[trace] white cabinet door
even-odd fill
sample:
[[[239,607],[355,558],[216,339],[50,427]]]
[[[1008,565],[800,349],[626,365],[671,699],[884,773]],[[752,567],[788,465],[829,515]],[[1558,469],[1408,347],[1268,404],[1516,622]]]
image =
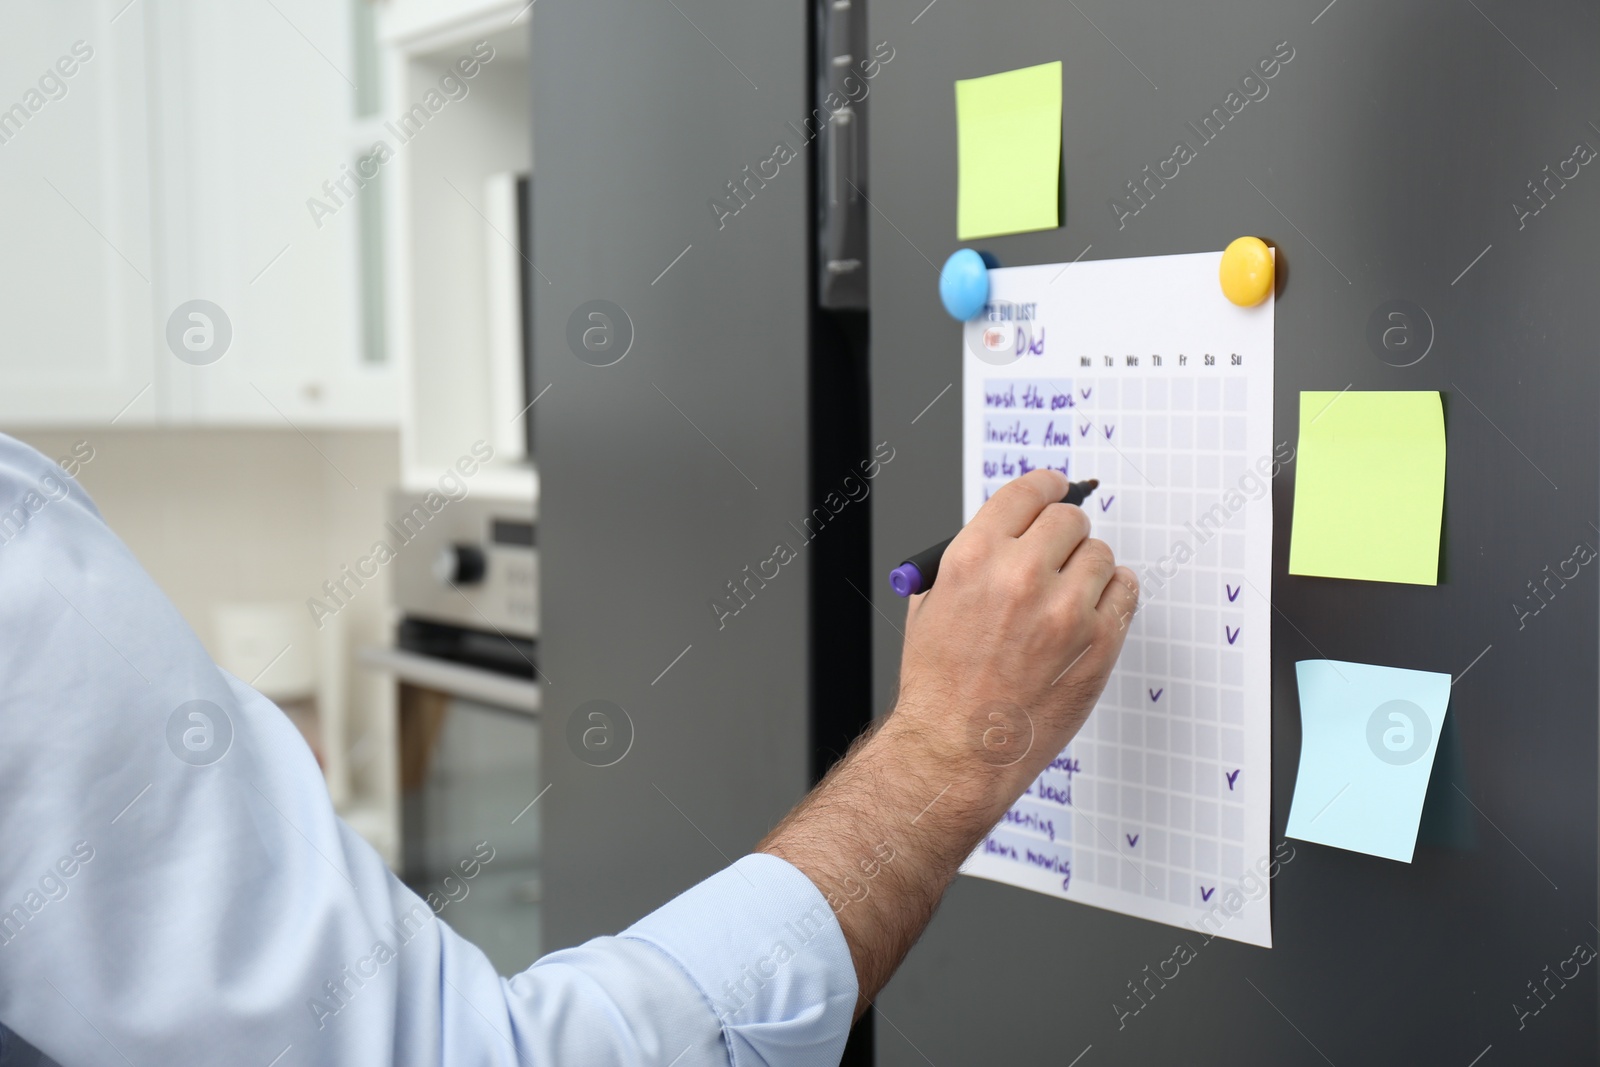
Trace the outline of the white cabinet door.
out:
[[[150,221],[146,71],[146,5],[117,0],[100,3],[63,0],[46,4],[9,4],[0,20],[0,186],[0,428],[70,423],[130,425],[157,419],[152,239]]]
[[[167,127],[159,185],[169,255],[162,315],[197,299],[219,307],[231,336],[226,351],[212,362],[168,360],[164,382],[177,418],[210,424],[282,426],[393,425],[398,419],[397,377],[390,363],[374,359],[363,329],[361,234],[364,210],[375,221],[381,185],[356,182],[355,68],[350,0],[276,0],[272,3],[219,4],[211,0],[173,0],[163,5],[156,41],[163,122]]]

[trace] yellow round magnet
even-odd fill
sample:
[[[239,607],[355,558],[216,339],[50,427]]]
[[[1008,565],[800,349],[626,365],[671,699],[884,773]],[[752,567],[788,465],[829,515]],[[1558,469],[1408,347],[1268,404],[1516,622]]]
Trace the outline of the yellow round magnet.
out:
[[[1229,243],[1222,256],[1219,269],[1219,278],[1224,295],[1233,303],[1242,307],[1250,307],[1261,303],[1272,290],[1274,281],[1274,262],[1271,250],[1260,238],[1245,235]]]

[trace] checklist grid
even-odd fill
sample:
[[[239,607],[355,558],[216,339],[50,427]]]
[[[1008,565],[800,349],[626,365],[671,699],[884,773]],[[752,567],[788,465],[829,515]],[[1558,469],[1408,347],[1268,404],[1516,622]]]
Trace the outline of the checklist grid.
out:
[[[1153,338],[1137,350],[1098,351],[1052,335],[1050,307],[1041,301],[1021,359],[999,366],[968,353],[965,424],[969,513],[1006,481],[1043,465],[1102,483],[1084,506],[1099,537],[1141,578],[1141,601],[1118,663],[1089,722],[968,859],[965,872],[1080,901],[1259,944],[1270,944],[1270,914],[1260,873],[1268,850],[1270,621],[1271,348],[1245,330],[1222,350],[1187,345],[1185,336]]]

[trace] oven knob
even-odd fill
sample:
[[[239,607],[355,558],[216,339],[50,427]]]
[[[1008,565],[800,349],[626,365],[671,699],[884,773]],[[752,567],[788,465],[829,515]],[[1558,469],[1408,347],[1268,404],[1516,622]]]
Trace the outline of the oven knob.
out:
[[[457,543],[441,549],[433,564],[433,575],[442,584],[474,584],[483,580],[486,572],[486,558],[482,549],[475,544]]]

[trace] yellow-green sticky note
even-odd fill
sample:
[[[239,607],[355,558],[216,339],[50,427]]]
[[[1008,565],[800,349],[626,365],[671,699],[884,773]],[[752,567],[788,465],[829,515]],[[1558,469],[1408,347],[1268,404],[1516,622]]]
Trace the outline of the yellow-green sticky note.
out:
[[[1436,586],[1446,463],[1446,441],[1439,392],[1345,392],[1301,392],[1299,441],[1289,571],[1294,574]]]
[[[955,83],[958,130],[958,240],[1052,228],[1059,226],[1058,196],[1061,152],[1062,64],[1058,61]]]

